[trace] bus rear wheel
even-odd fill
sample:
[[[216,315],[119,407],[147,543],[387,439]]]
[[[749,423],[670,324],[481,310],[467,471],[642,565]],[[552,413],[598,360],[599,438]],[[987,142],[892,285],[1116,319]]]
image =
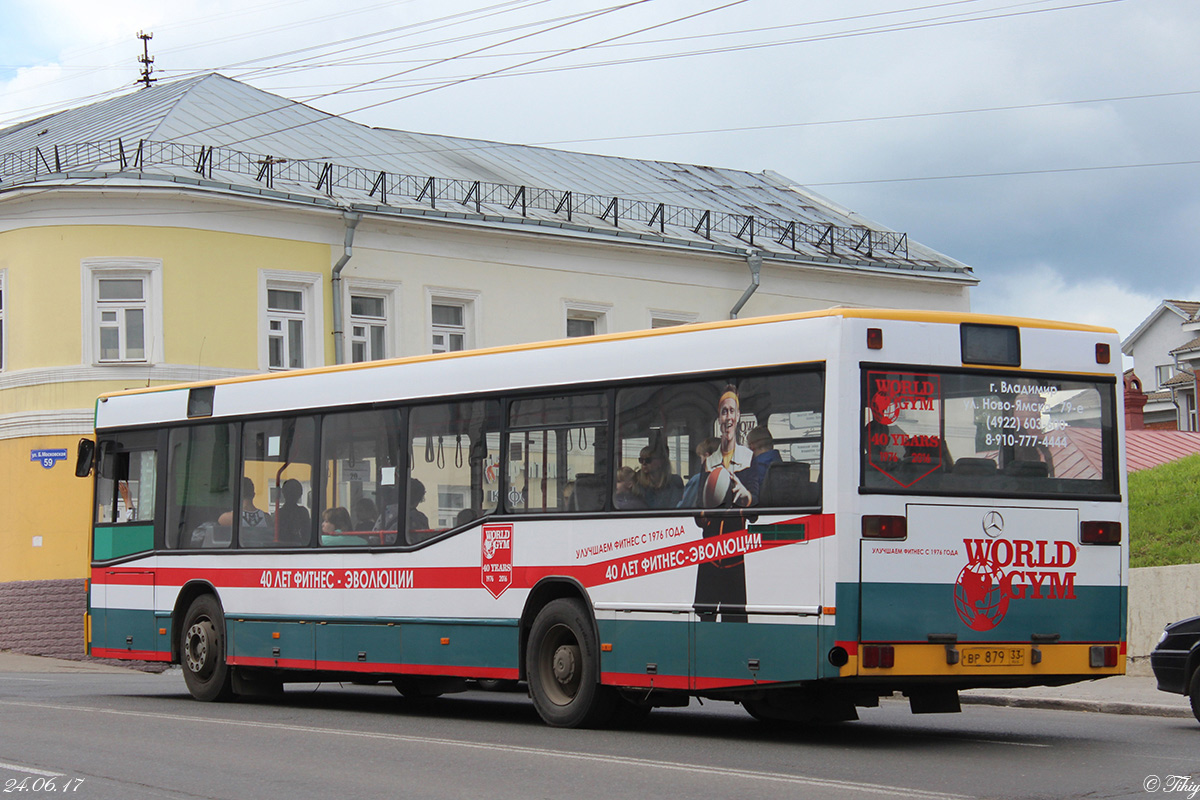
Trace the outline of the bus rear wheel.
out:
[[[615,699],[610,689],[600,684],[597,638],[585,607],[579,600],[563,598],[550,602],[537,615],[530,631],[526,653],[526,666],[530,693],[538,713],[547,724],[556,727],[594,727],[606,724],[612,715]]]
[[[191,604],[184,618],[180,643],[180,654],[186,686],[194,698],[203,701],[218,701],[227,700],[233,697],[231,672],[225,661],[225,628],[223,612],[215,597],[206,594],[199,597]]]

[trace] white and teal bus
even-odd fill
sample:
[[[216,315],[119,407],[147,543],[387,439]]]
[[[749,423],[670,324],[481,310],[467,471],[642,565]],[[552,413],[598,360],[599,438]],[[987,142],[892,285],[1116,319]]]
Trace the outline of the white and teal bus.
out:
[[[599,725],[698,697],[739,702],[756,718],[779,720],[845,720],[897,691],[906,694],[914,712],[957,711],[959,689],[1063,684],[1125,672],[1127,547],[1118,338],[1110,329],[1035,320],[941,312],[837,309],[307,370],[108,394],[96,403],[96,440],[82,442],[78,473],[96,476],[87,641],[93,656],[180,663],[190,692],[201,701],[280,690],[284,683],[336,679],[391,681],[404,695],[435,696],[481,680],[524,682],[542,719],[555,726]]]

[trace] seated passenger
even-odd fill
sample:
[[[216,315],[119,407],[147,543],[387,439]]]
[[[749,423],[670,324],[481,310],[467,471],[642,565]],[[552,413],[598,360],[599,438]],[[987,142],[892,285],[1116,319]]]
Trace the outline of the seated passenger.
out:
[[[772,435],[765,426],[759,426],[752,429],[747,436],[747,445],[754,454],[749,469],[746,474],[744,482],[751,493],[756,504],[768,469],[774,464],[782,462],[782,456],[775,447]]]
[[[300,481],[295,479],[288,479],[282,484],[281,491],[284,503],[278,510],[276,516],[278,538],[280,542],[291,543],[308,544],[310,534],[311,518],[308,510],[298,503],[303,495],[303,487]]]
[[[641,468],[637,471],[633,489],[634,493],[643,500],[648,508],[675,508],[682,498],[684,489],[682,479],[671,472],[671,465],[666,452],[645,446],[641,451],[639,458]]]
[[[374,529],[378,516],[378,510],[373,500],[364,496],[354,504],[354,526],[356,530],[367,531]]]
[[[271,516],[265,512],[258,509],[254,504],[255,488],[253,481],[248,477],[242,477],[242,497],[240,517],[240,524],[243,531],[249,528],[260,529],[268,529],[273,527]],[[231,510],[221,514],[218,518],[218,525],[228,527],[233,525],[234,514]]]
[[[425,500],[426,492],[425,485],[417,478],[410,478],[408,497],[408,507],[407,518],[409,531],[429,531],[429,524],[427,516],[416,507]]]
[[[643,509],[647,507],[645,502],[634,493],[634,485],[636,477],[635,471],[626,465],[618,469],[616,475],[616,485],[614,495],[614,506],[620,510]]]
[[[348,511],[343,507],[333,507],[325,510],[322,516],[321,530],[323,535],[341,534],[348,531],[352,530],[352,521]]]

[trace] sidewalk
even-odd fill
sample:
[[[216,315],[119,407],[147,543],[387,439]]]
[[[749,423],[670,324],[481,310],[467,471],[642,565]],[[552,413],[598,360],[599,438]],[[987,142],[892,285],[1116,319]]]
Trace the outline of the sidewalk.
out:
[[[1018,689],[977,689],[960,692],[962,705],[989,705],[1167,717],[1189,718],[1193,717],[1187,697],[1158,691],[1154,677],[1140,675],[1127,675],[1104,678],[1060,687],[1038,687]],[[137,670],[94,660],[73,661],[20,654],[9,651],[0,651],[0,673],[129,673]]]
[[[29,655],[5,650],[0,652],[0,673],[41,673],[45,674],[66,673],[107,673],[112,674],[141,672],[132,668],[92,659],[77,661]]]
[[[1127,675],[1103,678],[1059,687],[1037,687],[1017,689],[977,689],[960,692],[960,700],[963,705],[971,704],[1083,711],[1150,716],[1192,718],[1192,713],[1188,697],[1159,691],[1152,676]]]

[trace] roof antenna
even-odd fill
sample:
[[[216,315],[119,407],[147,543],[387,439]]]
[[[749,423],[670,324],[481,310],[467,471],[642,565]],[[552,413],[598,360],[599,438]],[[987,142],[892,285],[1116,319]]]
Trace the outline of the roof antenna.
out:
[[[149,55],[148,48],[148,42],[153,37],[152,33],[146,33],[139,31],[136,36],[143,41],[143,55],[137,59],[143,66],[140,76],[135,84],[139,82],[148,88],[157,78],[152,78],[154,58]]]

